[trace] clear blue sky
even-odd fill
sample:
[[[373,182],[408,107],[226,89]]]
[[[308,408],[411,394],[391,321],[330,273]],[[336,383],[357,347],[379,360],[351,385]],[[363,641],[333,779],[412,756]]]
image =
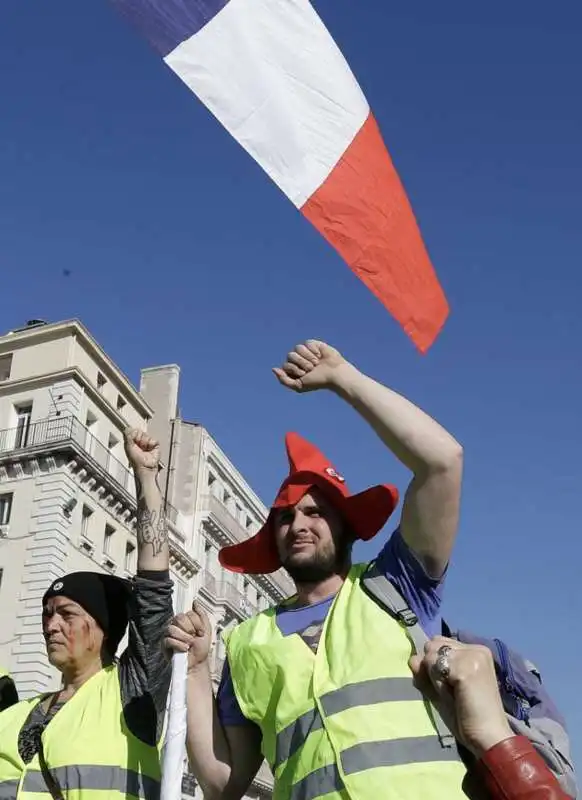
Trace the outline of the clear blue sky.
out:
[[[318,0],[317,7],[363,85],[411,198],[453,312],[445,330],[426,358],[419,356],[391,318],[254,164],[104,0],[19,1],[2,3],[0,14],[0,256],[3,330],[38,316],[52,321],[79,316],[108,352],[136,382],[141,366],[177,361],[183,368],[182,415],[205,424],[266,502],[270,500],[285,470],[282,435],[290,427],[316,440],[357,489],[389,479],[405,488],[407,476],[354,413],[330,396],[285,394],[268,371],[296,341],[312,336],[329,340],[370,373],[418,402],[453,431],[466,448],[466,472],[461,534],[448,579],[447,617],[477,631],[503,636],[539,663],[571,726],[578,761],[582,764],[582,702],[580,688],[581,433],[582,253],[581,201],[582,141],[582,5],[518,1],[489,4]],[[362,548],[359,555],[373,555],[376,543]]]

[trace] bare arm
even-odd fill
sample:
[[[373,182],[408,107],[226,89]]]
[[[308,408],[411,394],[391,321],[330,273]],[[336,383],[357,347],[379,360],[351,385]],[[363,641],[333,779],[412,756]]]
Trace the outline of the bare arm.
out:
[[[187,725],[187,750],[192,771],[201,786],[205,800],[241,800],[259,769],[263,759],[260,748],[260,735],[252,726],[222,726],[217,711],[208,664],[205,662],[188,671],[187,694],[188,720]]]
[[[402,511],[401,534],[408,545],[418,557],[431,577],[439,578],[446,568],[453,546],[458,526],[463,457],[461,446],[442,426],[405,398],[361,373],[351,365],[346,363],[337,372],[334,391],[345,400],[367,421],[390,450],[414,475],[407,489]]]
[[[169,569],[169,557],[167,521],[164,513],[162,497],[158,486],[157,477],[150,472],[145,473],[136,471],[135,475],[137,502],[137,565],[138,571],[164,571]]]
[[[458,442],[435,421],[405,398],[361,373],[333,348],[322,342],[311,340],[289,352],[284,366],[274,371],[282,384],[298,392],[328,388],[346,401],[367,421],[390,450],[414,475],[406,493],[401,522],[401,534],[431,577],[439,578],[446,567],[457,531],[462,473],[462,449]]]
[[[134,473],[136,488],[137,510],[137,571],[167,571],[169,567],[168,530],[162,498],[158,483],[158,475],[160,454],[159,443],[140,430],[126,429],[124,436],[125,451]]]
[[[212,634],[210,621],[202,604],[195,600],[191,611],[177,615],[167,629],[165,647],[170,652],[188,652],[187,703],[187,750],[192,771],[200,785],[206,800],[241,800],[262,763],[260,731],[251,726],[223,726],[218,715],[208,663]]]

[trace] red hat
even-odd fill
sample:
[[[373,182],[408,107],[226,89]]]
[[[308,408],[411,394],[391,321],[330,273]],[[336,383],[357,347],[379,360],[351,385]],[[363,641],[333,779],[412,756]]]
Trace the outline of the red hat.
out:
[[[318,487],[341,513],[357,539],[369,540],[380,531],[398,503],[398,490],[390,485],[377,485],[353,496],[349,490],[344,479],[317,448],[295,433],[287,433],[285,441],[290,467],[290,473],[279,490],[265,524],[253,537],[240,543],[222,548],[219,553],[219,560],[222,566],[233,572],[257,574],[272,573],[281,567],[274,536],[274,509],[295,506],[313,485]]]

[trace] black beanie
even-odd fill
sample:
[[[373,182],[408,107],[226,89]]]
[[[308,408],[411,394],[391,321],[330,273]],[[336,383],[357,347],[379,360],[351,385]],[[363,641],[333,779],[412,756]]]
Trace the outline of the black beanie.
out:
[[[132,591],[132,585],[129,581],[107,574],[86,571],[71,573],[54,581],[43,596],[43,608],[51,597],[64,596],[77,603],[95,620],[105,634],[107,647],[111,655],[114,655],[125,632],[129,619],[129,602]]]

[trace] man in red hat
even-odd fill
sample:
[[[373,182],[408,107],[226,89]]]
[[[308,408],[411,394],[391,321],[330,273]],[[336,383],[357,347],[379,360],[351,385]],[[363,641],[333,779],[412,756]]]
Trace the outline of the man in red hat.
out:
[[[313,446],[294,433],[286,436],[290,471],[277,494],[264,527],[250,540],[222,549],[219,562],[227,569],[241,573],[271,573],[283,566],[296,583],[295,597],[242,623],[228,635],[225,672],[215,701],[207,662],[211,639],[210,623],[200,606],[174,619],[166,641],[170,649],[189,652],[188,711],[188,749],[192,768],[206,798],[242,798],[265,756],[275,774],[275,798],[371,798],[392,796],[401,800],[449,800],[464,796],[460,786],[465,771],[456,753],[440,748],[431,710],[414,686],[408,662],[412,651],[404,630],[369,598],[359,584],[366,565],[351,565],[351,550],[356,539],[369,540],[381,530],[398,503],[398,491],[390,485],[380,485],[352,495],[342,474]],[[375,563],[400,590],[430,637],[439,633],[442,582],[457,530],[462,472],[462,447],[436,422],[403,397],[364,375],[325,342],[309,341],[296,347],[275,374],[282,385],[300,393],[326,388],[346,401],[369,423],[389,449],[414,474],[404,500],[401,522]]]

